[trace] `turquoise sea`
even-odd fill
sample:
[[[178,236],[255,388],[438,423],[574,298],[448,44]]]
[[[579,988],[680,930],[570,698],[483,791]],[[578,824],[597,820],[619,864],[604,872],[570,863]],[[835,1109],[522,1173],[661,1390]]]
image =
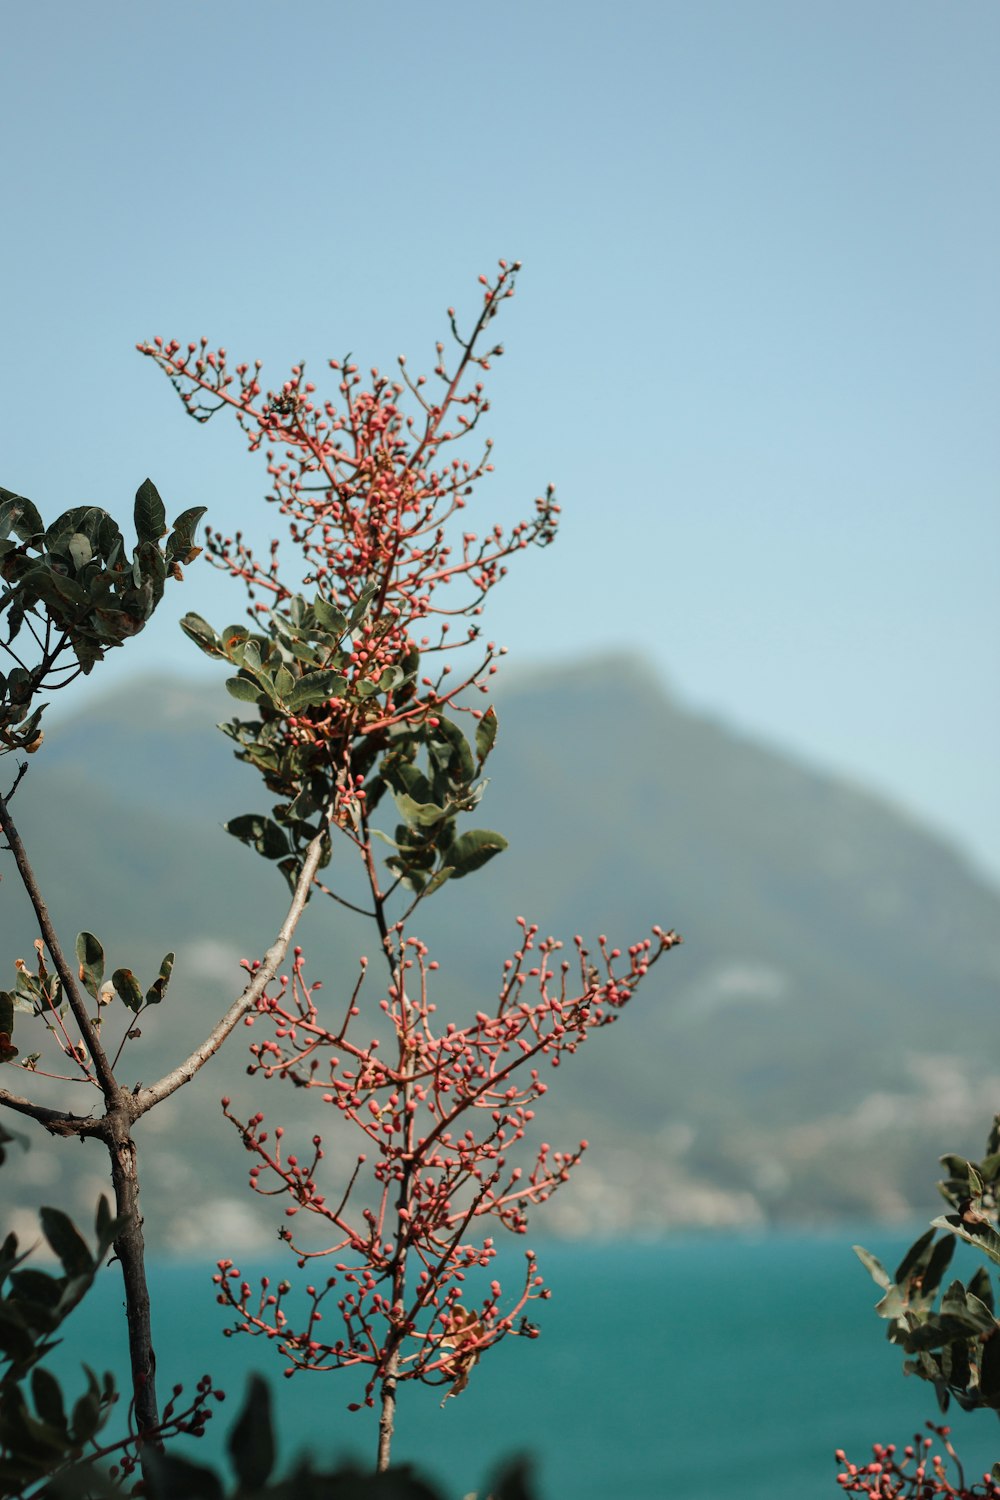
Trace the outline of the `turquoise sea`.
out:
[[[509,1339],[476,1367],[466,1393],[440,1407],[441,1391],[409,1386],[401,1392],[395,1454],[441,1479],[456,1498],[485,1491],[487,1476],[499,1458],[520,1451],[533,1455],[541,1500],[801,1500],[839,1495],[833,1451],[842,1445],[855,1460],[867,1457],[873,1440],[905,1442],[929,1418],[940,1421],[932,1389],[919,1379],[902,1377],[900,1354],[888,1345],[873,1308],[877,1291],[849,1248],[859,1240],[893,1267],[913,1237],[871,1230],[824,1235],[688,1238],[653,1244],[535,1245],[554,1297],[535,1307],[543,1335],[537,1340]],[[280,1415],[284,1461],[302,1447],[324,1456],[357,1455],[367,1463],[374,1451],[374,1415],[345,1410],[358,1393],[358,1378],[349,1371],[284,1379],[276,1349],[243,1336],[223,1340],[209,1265],[162,1264],[153,1271],[154,1314],[161,1402],[176,1380],[191,1385],[206,1371],[230,1394],[191,1456],[216,1455],[238,1406],[246,1373],[256,1367],[269,1377]],[[80,1359],[125,1376],[121,1287],[112,1268],[67,1325],[59,1367],[69,1372]],[[965,1414],[949,1414],[969,1473],[976,1474],[1000,1456],[1000,1427],[989,1413]],[[243,1271],[286,1273],[291,1268],[277,1256],[270,1267],[243,1265]]]

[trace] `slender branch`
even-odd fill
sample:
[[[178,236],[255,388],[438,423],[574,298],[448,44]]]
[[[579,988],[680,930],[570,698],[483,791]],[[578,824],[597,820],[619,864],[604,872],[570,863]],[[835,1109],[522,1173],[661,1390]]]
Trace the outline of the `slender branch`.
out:
[[[320,861],[325,832],[317,835],[307,847],[306,856],[287,914],[274,942],[265,954],[251,981],[204,1041],[180,1064],[156,1083],[133,1094],[128,1107],[134,1120],[192,1079],[205,1062],[216,1052],[237,1024],[255,1005],[274,976],[286,953],[289,943],[304,909]]]
[[[0,1089],[0,1106],[4,1106],[33,1119],[53,1134],[66,1136],[77,1135],[102,1135],[103,1123],[92,1116],[80,1116],[42,1105],[4,1089]]]
[[[93,1024],[53,927],[47,906],[42,897],[23,843],[11,817],[6,799],[0,795],[0,825],[15,859],[22,882],[32,904],[41,933],[95,1067],[99,1084],[110,1108],[117,1101],[118,1085],[97,1031]]]

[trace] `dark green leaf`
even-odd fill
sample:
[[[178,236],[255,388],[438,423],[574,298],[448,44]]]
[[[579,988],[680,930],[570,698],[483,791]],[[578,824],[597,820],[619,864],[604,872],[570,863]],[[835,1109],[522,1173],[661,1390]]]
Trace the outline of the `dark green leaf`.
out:
[[[476,753],[479,764],[483,764],[493,747],[496,738],[498,723],[495,711],[491,705],[478,722],[475,735]]]
[[[917,1239],[906,1253],[897,1270],[895,1276],[896,1283],[902,1285],[916,1271],[922,1268],[929,1258],[931,1246],[935,1238],[936,1231],[932,1227]]]
[[[80,1444],[86,1443],[102,1425],[102,1416],[100,1396],[92,1377],[90,1387],[74,1404],[72,1415],[72,1429],[75,1441]]]
[[[137,1013],[141,1007],[143,999],[142,990],[132,971],[125,968],[117,968],[112,975],[112,984],[117,994],[129,1009]]]
[[[31,1266],[13,1272],[10,1279],[11,1288],[19,1302],[30,1302],[44,1308],[56,1308],[59,1304],[62,1294],[62,1284],[60,1280]]]
[[[227,1447],[242,1488],[249,1491],[258,1490],[264,1486],[273,1467],[275,1451],[268,1387],[258,1375],[251,1375],[243,1408],[227,1439]]]
[[[21,1361],[30,1360],[35,1350],[36,1338],[27,1320],[12,1302],[0,1300],[0,1353],[11,1360]]]
[[[59,1209],[48,1207],[41,1207],[39,1215],[45,1237],[61,1263],[67,1276],[91,1275],[94,1265],[93,1258],[84,1240],[69,1217]]]
[[[199,522],[206,511],[206,507],[192,507],[187,509],[174,521],[172,530],[165,547],[167,560],[185,563],[196,557],[201,549],[194,546],[194,534]]]
[[[144,1454],[144,1461],[149,1463],[154,1475],[154,1492],[157,1500],[222,1500],[224,1491],[221,1482],[213,1470],[172,1454],[159,1452],[154,1449]]]
[[[23,496],[18,496],[9,491],[0,489],[0,498],[3,502],[3,509],[0,514],[3,524],[2,534],[6,536],[11,530],[24,542],[44,533],[45,527],[39,512],[32,502]]]
[[[944,1273],[951,1261],[957,1242],[953,1236],[947,1235],[937,1240],[921,1279],[921,1296],[928,1299],[933,1298],[941,1282]]]
[[[378,584],[374,583],[366,587],[361,593],[351,611],[348,622],[349,630],[354,631],[361,623],[367,614],[370,605],[378,590]]]
[[[147,1004],[155,1004],[161,1002],[166,992],[171,976],[175,955],[171,952],[166,955],[161,964],[158,977],[146,992],[145,1000]]]
[[[280,859],[288,855],[290,851],[287,837],[281,828],[272,820],[260,815],[253,814],[240,816],[231,820],[224,826],[231,835],[252,846],[266,859]]]
[[[66,1417],[62,1393],[58,1380],[45,1368],[36,1366],[32,1373],[31,1380],[32,1398],[39,1417],[50,1426],[64,1433],[66,1428]]]
[[[968,1243],[974,1245],[996,1263],[1000,1265],[1000,1234],[987,1223],[966,1225],[957,1215],[948,1215],[932,1221],[934,1228],[947,1229]]]
[[[98,1244],[98,1258],[102,1258],[118,1234],[126,1223],[126,1219],[112,1215],[108,1199],[103,1193],[99,1199],[96,1214],[96,1233]]]
[[[89,994],[96,999],[103,981],[105,961],[103,947],[97,938],[91,933],[85,931],[78,934],[76,941],[76,954],[79,967],[79,976]]]
[[[435,728],[427,730],[436,751],[438,745],[446,751],[445,760],[450,775],[458,782],[466,784],[472,780],[474,773],[474,765],[472,753],[464,734],[458,725],[442,716]]]
[[[134,510],[134,523],[139,543],[157,543],[166,531],[166,513],[162,502],[154,484],[147,477],[136,492]]]
[[[989,1273],[985,1266],[979,1266],[968,1282],[970,1292],[977,1296],[983,1304],[989,1308],[991,1312],[995,1311],[994,1295]],[[951,1238],[942,1243],[956,1244],[955,1240]]]
[[[479,868],[500,852],[508,847],[507,840],[501,835],[489,830],[471,830],[459,836],[450,847],[448,853],[448,863],[454,866],[453,879],[458,879]]]

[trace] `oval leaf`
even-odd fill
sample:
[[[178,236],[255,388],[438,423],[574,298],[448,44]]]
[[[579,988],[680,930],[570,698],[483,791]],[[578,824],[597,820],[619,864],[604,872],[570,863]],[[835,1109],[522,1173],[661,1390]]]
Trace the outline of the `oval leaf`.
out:
[[[260,687],[246,678],[240,677],[234,677],[226,680],[225,686],[231,696],[240,701],[256,703],[264,695]]]
[[[137,1013],[141,1007],[143,999],[141,988],[131,969],[119,968],[112,973],[112,983],[117,994],[129,1009]]]
[[[134,522],[139,542],[157,542],[166,532],[166,515],[163,503],[152,481],[147,477],[136,492],[134,511]]]
[[[498,727],[498,720],[492,705],[483,715],[477,725],[475,736],[477,760],[482,765],[492,749],[495,741]]]
[[[92,1256],[84,1240],[69,1217],[59,1209],[43,1206],[39,1212],[42,1229],[49,1244],[61,1263],[67,1276],[89,1275],[95,1269]]]
[[[171,976],[175,955],[171,952],[166,955],[161,964],[158,977],[146,992],[145,1000],[147,1004],[155,1004],[161,1002],[165,994]]]
[[[98,939],[91,933],[85,931],[78,934],[76,941],[76,952],[79,968],[79,977],[89,994],[96,999],[104,976],[104,950]]]
[[[479,868],[500,852],[508,847],[507,840],[501,835],[489,830],[471,830],[458,837],[448,850],[448,862],[455,868],[451,879],[458,879]]]
[[[250,1492],[262,1489],[270,1474],[274,1463],[275,1449],[268,1387],[258,1375],[251,1375],[244,1404],[239,1416],[228,1437],[227,1446],[242,1489]]]

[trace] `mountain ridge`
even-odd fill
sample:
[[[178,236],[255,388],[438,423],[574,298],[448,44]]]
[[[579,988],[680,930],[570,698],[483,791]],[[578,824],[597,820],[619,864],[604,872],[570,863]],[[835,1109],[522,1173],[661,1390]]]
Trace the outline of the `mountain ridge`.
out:
[[[559,1232],[577,1234],[913,1215],[931,1203],[938,1153],[979,1148],[1000,1090],[991,1068],[1000,996],[1000,894],[954,849],[875,796],[682,706],[647,665],[619,654],[515,674],[494,695],[501,726],[480,818],[509,837],[510,849],[474,878],[446,888],[420,909],[416,929],[441,959],[441,1009],[491,991],[520,914],[564,938],[605,931],[622,947],[657,923],[679,929],[685,945],[663,961],[617,1023],[573,1060],[545,1106],[546,1136],[569,1144],[584,1134],[596,1144],[546,1217]],[[165,1023],[133,1046],[144,1079],[172,1061],[241,986],[239,961],[270,941],[287,899],[281,877],[220,830],[226,818],[268,806],[267,792],[213,725],[235,709],[222,688],[159,679],[100,698],[55,726],[14,805],[65,942],[86,926],[140,973],[175,946],[179,957]],[[237,1141],[219,1133],[219,1089],[248,1091],[239,1036],[233,1037],[218,1064],[157,1127],[147,1175],[147,1213],[177,1249],[189,1244],[206,1218],[239,1226],[244,1238],[264,1233],[253,1206],[233,1188],[242,1167]],[[300,935],[313,973],[327,975],[330,992],[370,941],[360,920],[312,903]],[[0,921],[5,963],[31,949],[31,917],[8,870]],[[270,1084],[266,1106],[306,1129],[302,1101]],[[30,1199],[31,1153],[20,1169],[19,1190]],[[185,1213],[168,1209],[183,1183]]]

